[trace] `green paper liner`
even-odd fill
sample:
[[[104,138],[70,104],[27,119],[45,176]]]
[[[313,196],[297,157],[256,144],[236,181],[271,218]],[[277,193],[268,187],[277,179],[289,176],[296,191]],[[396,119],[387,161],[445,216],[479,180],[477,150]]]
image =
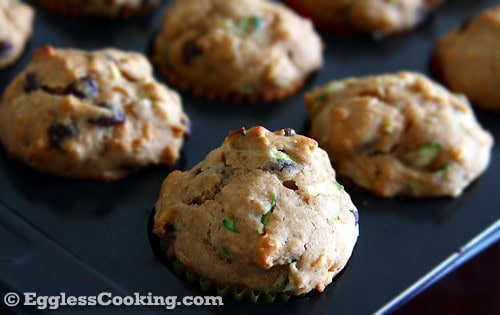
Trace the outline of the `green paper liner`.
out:
[[[246,287],[242,288],[229,285],[225,286],[219,286],[213,280],[202,277],[186,268],[177,258],[173,258],[170,262],[174,270],[176,276],[186,281],[191,285],[197,286],[204,292],[215,292],[224,298],[231,298],[238,302],[247,301],[245,302],[256,303],[262,302],[270,304],[277,301],[286,302],[291,298],[291,294],[284,292],[273,292],[256,290]]]
[[[234,300],[239,302],[244,301],[252,303],[257,303],[262,302],[270,304],[278,300],[284,302],[289,301],[292,295],[286,292],[276,292],[272,290],[260,291],[262,290],[255,290],[247,287],[243,288],[229,285],[225,286],[218,286],[215,281],[202,277],[190,270],[174,256],[169,256],[167,253],[175,237],[175,232],[166,237],[159,239],[159,246],[164,257],[177,277],[187,281],[190,284],[199,287],[204,293],[215,293],[224,298],[233,298]]]
[[[284,302],[290,301],[291,294],[284,292],[263,291],[251,289],[247,287],[243,288],[236,287],[229,285],[222,287],[216,284],[213,280],[202,277],[186,268],[177,258],[172,258],[168,260],[177,277],[187,281],[189,284],[197,286],[205,293],[215,293],[224,298],[232,298],[236,301],[240,302],[244,301],[252,303],[257,303],[261,302],[268,303],[273,303],[278,300]]]

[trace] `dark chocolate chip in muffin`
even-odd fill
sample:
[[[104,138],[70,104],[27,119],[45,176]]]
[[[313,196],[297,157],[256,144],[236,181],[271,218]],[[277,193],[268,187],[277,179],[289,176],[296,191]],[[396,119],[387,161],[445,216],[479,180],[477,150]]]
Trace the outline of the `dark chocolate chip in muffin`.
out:
[[[279,158],[270,162],[269,167],[270,170],[275,171],[283,171],[290,168],[293,168],[295,164],[294,163],[292,160]]]
[[[93,78],[89,76],[85,76],[77,80],[68,87],[68,93],[72,94],[77,97],[82,98],[97,98],[99,91],[97,82]]]
[[[185,131],[184,134],[185,138],[190,138],[192,135],[192,125],[191,120],[187,118],[183,123],[185,127]]]
[[[0,40],[0,57],[1,57],[8,54],[12,51],[14,46],[13,45],[11,41],[7,40]]]
[[[104,115],[97,118],[89,118],[88,122],[92,124],[97,125],[103,127],[111,127],[124,124],[126,119],[126,117],[123,111],[119,110],[112,110],[110,114],[111,115]]]
[[[35,73],[27,73],[24,80],[23,88],[25,92],[29,93],[39,89],[41,84],[38,77]]]
[[[460,32],[463,32],[467,30],[469,26],[470,26],[473,19],[473,17],[471,17],[467,19],[462,22],[458,28],[459,33]]]
[[[188,66],[189,66],[194,59],[199,56],[203,54],[203,51],[200,46],[197,45],[195,40],[189,40],[184,44],[183,49],[183,63]]]
[[[67,139],[72,137],[76,135],[77,131],[76,126],[72,123],[66,124],[58,123],[54,123],[49,127],[48,132],[49,141],[51,146],[55,148],[60,148],[61,144]]]
[[[295,130],[291,128],[285,128],[284,130],[284,134],[287,138],[288,137],[292,136],[296,134]]]
[[[353,215],[355,219],[355,224],[358,224],[359,222],[359,212],[357,208],[352,208],[354,209],[350,209],[350,211]]]

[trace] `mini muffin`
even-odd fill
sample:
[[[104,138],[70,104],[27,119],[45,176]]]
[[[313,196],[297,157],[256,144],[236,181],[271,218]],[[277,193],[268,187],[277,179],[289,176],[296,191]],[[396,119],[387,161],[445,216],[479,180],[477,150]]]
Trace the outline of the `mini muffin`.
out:
[[[31,36],[34,17],[35,16],[34,11],[31,7],[16,0],[0,0],[0,68],[5,67],[15,62],[21,55],[25,48],[27,41]]]
[[[177,0],[166,11],[163,20],[163,26],[154,43],[153,61],[165,78],[180,88],[211,99],[251,102],[259,100],[269,101],[281,99],[292,94],[302,86],[309,75],[322,66],[322,43],[309,21],[298,16],[282,5],[262,0],[241,0],[237,1],[217,0],[207,0],[187,1]]]
[[[306,105],[311,122],[310,135],[319,141],[320,145],[328,151],[333,164],[339,175],[350,179],[360,186],[382,197],[391,197],[397,195],[404,195],[417,197],[459,196],[464,189],[488,167],[493,141],[492,136],[479,125],[467,99],[463,95],[453,94],[424,76],[416,73],[400,72],[401,73],[348,79],[341,81],[334,81],[305,95]]]
[[[161,0],[63,0],[35,0],[36,4],[48,10],[64,15],[79,17],[119,18],[129,18],[135,16],[147,14],[155,9],[161,2]]]
[[[321,28],[327,30],[332,30],[341,33],[366,33],[371,34],[374,38],[379,38],[411,30],[418,26],[432,10],[433,11],[443,0],[394,0],[390,1],[386,0],[285,0],[287,4],[305,16],[309,17]]]
[[[254,127],[248,130],[242,129],[231,132],[222,145],[213,151],[201,162],[187,172],[173,171],[164,182],[155,208],[154,233],[164,239],[170,239],[167,255],[173,255],[189,270],[205,278],[216,282],[218,287],[248,288],[268,292],[288,292],[294,295],[304,294],[312,290],[322,291],[345,266],[351,254],[358,236],[357,211],[349,196],[336,179],[326,152],[319,148],[316,141],[296,134],[292,129],[286,129],[273,133],[262,127]]]
[[[500,112],[500,6],[497,6],[466,22],[461,26],[454,29],[439,41],[435,52],[432,64],[435,75],[447,85],[453,91],[464,93],[476,105],[485,109]]]
[[[155,164],[173,165],[178,158],[188,120],[182,109],[181,100],[178,94],[153,79],[151,66],[145,57],[141,54],[110,49],[88,52],[70,49],[57,49],[48,46],[37,50],[31,63],[13,81],[6,89],[0,107],[0,139],[10,155],[23,161],[37,170],[68,177],[109,180],[118,179],[139,168]]]

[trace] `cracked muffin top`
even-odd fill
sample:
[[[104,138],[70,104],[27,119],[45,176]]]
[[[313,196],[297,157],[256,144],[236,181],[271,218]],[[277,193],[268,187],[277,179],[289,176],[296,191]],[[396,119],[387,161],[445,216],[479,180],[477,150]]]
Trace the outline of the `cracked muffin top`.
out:
[[[114,18],[127,18],[148,13],[154,10],[161,2],[161,0],[66,0],[62,1],[58,0],[34,0],[38,5],[46,9],[65,15],[80,17]]]
[[[153,59],[155,64],[163,75],[174,84],[180,88],[211,99],[217,99],[253,102],[259,100],[269,101],[283,98],[293,93],[304,84],[307,77],[322,66],[322,43],[309,21],[301,18],[283,5],[261,0],[241,0],[237,1],[217,0],[184,1],[177,0],[165,12],[162,28],[155,41]]]
[[[0,68],[6,67],[16,61],[20,56],[24,50],[26,43],[31,36],[34,17],[35,16],[34,11],[31,7],[16,0],[0,0]]]
[[[173,171],[164,182],[156,206],[154,233],[171,242],[166,254],[174,256],[190,270],[223,286],[299,294],[307,293],[312,290],[323,291],[333,278],[346,264],[351,254],[358,235],[357,210],[346,191],[336,182],[335,174],[325,151],[319,148],[316,141],[296,134],[292,129],[286,129],[273,133],[262,127],[254,127],[248,130],[242,129],[230,133],[220,148],[216,149],[192,169],[185,172]]]
[[[500,5],[484,12],[454,29],[440,40],[434,53],[433,64],[435,74],[441,80],[453,91],[464,93],[476,105],[482,108],[500,112],[500,95],[498,91],[500,84]]]
[[[310,136],[318,140],[321,146],[327,150],[339,175],[350,179],[360,186],[380,196],[387,197],[398,195],[407,195],[417,197],[444,196],[458,196],[476,178],[485,171],[489,163],[493,140],[491,135],[480,126],[466,98],[462,95],[451,93],[440,85],[417,73],[401,72],[400,73],[347,79],[333,82],[306,94],[306,105],[311,121]]]
[[[432,12],[443,0],[286,0],[285,2],[300,13],[311,18],[320,28],[335,31],[342,33],[366,33],[371,34],[374,38],[378,38],[411,30],[420,24],[430,12]]]
[[[120,178],[141,167],[160,163],[172,165],[177,161],[186,131],[187,117],[183,112],[179,95],[153,79],[151,65],[142,54],[108,49],[90,52],[70,49],[57,49],[47,46],[37,50],[31,63],[13,81],[6,89],[0,107],[0,139],[10,155],[22,160],[37,170],[69,177],[111,180]]]

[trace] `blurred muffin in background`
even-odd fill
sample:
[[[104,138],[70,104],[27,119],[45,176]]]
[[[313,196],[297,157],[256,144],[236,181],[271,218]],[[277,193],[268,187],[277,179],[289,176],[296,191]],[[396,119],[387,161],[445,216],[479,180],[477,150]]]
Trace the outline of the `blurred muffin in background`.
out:
[[[179,88],[207,98],[239,102],[272,101],[282,99],[294,93],[303,85],[310,74],[318,70],[323,64],[321,39],[314,30],[311,22],[297,15],[283,5],[261,0],[240,0],[236,1],[218,0],[206,0],[188,1],[176,0],[165,12],[162,28],[154,43],[153,62],[166,79]]]
[[[25,48],[27,41],[31,37],[35,12],[31,7],[16,0],[0,0],[0,68],[5,67],[15,62],[21,55]]]

